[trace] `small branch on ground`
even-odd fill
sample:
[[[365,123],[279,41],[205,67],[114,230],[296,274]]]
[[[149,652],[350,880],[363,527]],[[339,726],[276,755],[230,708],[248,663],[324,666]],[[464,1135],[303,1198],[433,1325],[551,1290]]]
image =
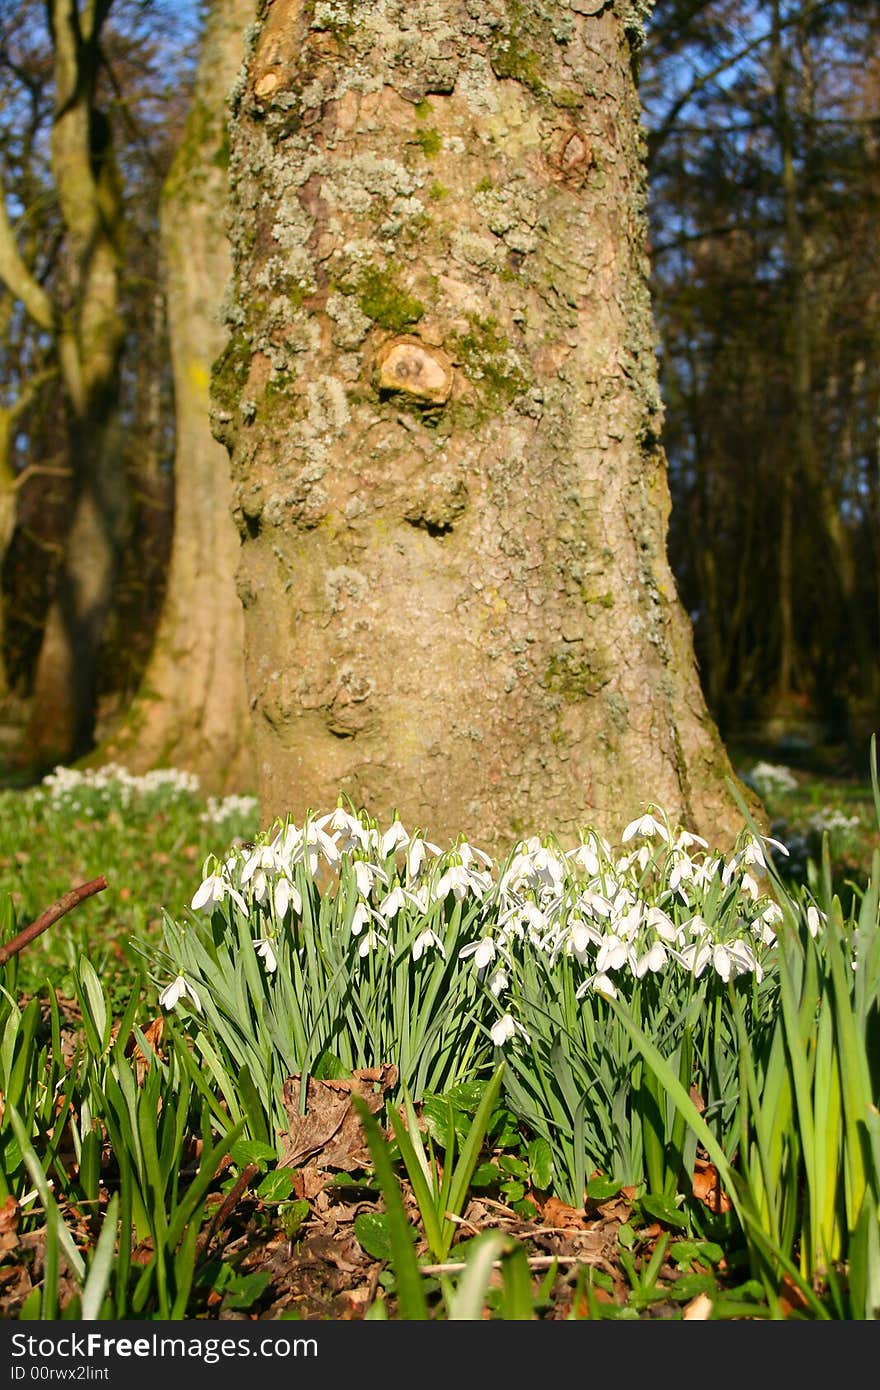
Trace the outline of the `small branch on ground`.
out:
[[[235,1208],[242,1195],[259,1171],[259,1164],[250,1163],[245,1166],[236,1182],[216,1211],[206,1231],[201,1234],[197,1242],[196,1250],[199,1258],[204,1257],[213,1239]]]
[[[0,965],[4,964],[17,954],[74,907],[84,900],[107,887],[106,878],[102,875],[94,879],[70,890],[48,908],[34,921],[9,941],[0,947]]]

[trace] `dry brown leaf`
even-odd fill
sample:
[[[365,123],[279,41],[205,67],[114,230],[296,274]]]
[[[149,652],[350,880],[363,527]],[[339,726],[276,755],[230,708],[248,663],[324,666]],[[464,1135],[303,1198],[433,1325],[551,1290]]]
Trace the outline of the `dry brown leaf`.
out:
[[[692,1187],[693,1195],[715,1212],[720,1213],[729,1212],[732,1208],[732,1202],[720,1185],[718,1171],[714,1164],[698,1159],[695,1164]]]
[[[16,1234],[18,1225],[19,1207],[18,1202],[14,1196],[8,1195],[0,1208],[0,1234]]]
[[[706,1110],[706,1102],[699,1089],[696,1085],[691,1085],[689,1092],[689,1097],[701,1115]]]
[[[328,1180],[327,1175],[321,1171],[316,1163],[311,1162],[302,1166],[297,1172],[294,1182],[294,1194],[299,1199],[312,1200],[322,1192]]]
[[[288,1078],[283,1087],[282,1099],[289,1126],[288,1134],[282,1138],[282,1154],[279,1165],[298,1168],[313,1162],[318,1168],[353,1172],[370,1166],[370,1155],[361,1124],[352,1100],[353,1095],[359,1096],[374,1114],[381,1107],[384,1093],[397,1082],[398,1069],[389,1064],[381,1067],[356,1070],[350,1078],[323,1080],[309,1077],[305,1114],[300,1114],[300,1076]]]
[[[625,1224],[632,1217],[632,1204],[628,1201],[624,1200],[618,1195],[604,1202],[598,1204],[596,1210],[603,1219],[609,1221],[618,1221]]]
[[[787,1316],[794,1311],[802,1312],[808,1309],[809,1305],[808,1300],[800,1289],[794,1282],[788,1274],[784,1274],[781,1283],[779,1302],[783,1313]]]
[[[17,1248],[19,1240],[18,1234],[19,1205],[14,1196],[8,1195],[0,1208],[0,1255],[4,1255]]]
[[[683,1320],[709,1320],[713,1309],[713,1302],[705,1292],[701,1292],[685,1306],[682,1315]]]
[[[126,1044],[125,1053],[127,1057],[133,1058],[134,1062],[137,1082],[139,1086],[143,1084],[145,1076],[150,1064],[150,1057],[142,1050],[133,1032],[131,1037]],[[161,1059],[163,1055],[161,1044],[164,1031],[164,1018],[160,1015],[151,1022],[143,1031],[146,1040],[157,1056]]]
[[[545,1202],[542,1209],[542,1218],[545,1224],[562,1229],[579,1228],[584,1225],[584,1212],[574,1208],[554,1197],[549,1197]]]

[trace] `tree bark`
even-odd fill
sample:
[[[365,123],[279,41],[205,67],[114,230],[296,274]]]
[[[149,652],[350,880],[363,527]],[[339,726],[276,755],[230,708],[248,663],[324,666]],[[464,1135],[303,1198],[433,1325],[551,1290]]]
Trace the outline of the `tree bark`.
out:
[[[220,303],[232,271],[225,225],[227,142],[225,99],[243,60],[243,30],[254,14],[255,0],[214,0],[206,16],[194,99],[184,137],[164,190],[161,217],[164,275],[174,384],[176,437],[174,538],[165,601],[155,644],[140,691],[123,726],[102,749],[102,755],[124,761],[134,772],[165,763],[195,771],[205,790],[215,793],[252,788],[251,724],[244,678],[242,608],[234,583],[240,540],[232,515],[228,452],[212,436],[209,406],[210,368],[226,342]]]
[[[50,317],[70,416],[71,458],[74,469],[74,499],[70,529],[66,537],[35,675],[27,751],[36,766],[75,759],[93,747],[96,708],[97,664],[128,521],[129,485],[120,461],[119,376],[124,330],[118,302],[124,219],[122,191],[115,166],[109,120],[97,105],[96,82],[100,61],[100,32],[112,0],[96,0],[86,8],[76,0],[47,0],[54,56],[55,108],[51,139],[52,173],[66,234],[65,269]],[[42,307],[39,302],[29,311],[36,316]]]
[[[743,822],[725,779],[733,773],[701,693],[689,625],[665,553],[669,504],[646,264],[643,148],[634,67],[638,37],[618,7],[579,0],[567,7],[534,0],[390,0],[378,5],[275,0],[263,6],[231,124],[235,333],[214,373],[215,429],[230,449],[242,543],[239,574],[263,816],[330,809],[343,792],[381,818],[397,807],[405,823],[449,838],[461,832],[498,854],[523,834],[554,832],[567,841],[589,823],[613,836],[650,799],[715,843],[728,842]]]

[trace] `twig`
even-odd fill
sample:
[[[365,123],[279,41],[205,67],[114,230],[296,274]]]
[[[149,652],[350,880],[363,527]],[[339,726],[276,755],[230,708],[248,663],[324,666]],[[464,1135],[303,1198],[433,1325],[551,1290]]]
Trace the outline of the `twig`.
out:
[[[199,1258],[204,1257],[212,1240],[236,1206],[244,1191],[259,1171],[259,1164],[249,1163],[242,1171],[239,1177],[214,1214],[206,1231],[199,1237],[196,1248]]]
[[[596,1264],[600,1262],[598,1258],[593,1260],[580,1256],[542,1256],[526,1257],[529,1268],[536,1270],[546,1269],[556,1265]],[[440,1264],[427,1265],[419,1265],[419,1272],[425,1274],[461,1273],[467,1268],[466,1262],[449,1262]],[[492,1262],[492,1268],[496,1269],[501,1268],[502,1261],[497,1260]]]
[[[4,964],[51,926],[61,917],[82,901],[107,887],[106,877],[102,875],[94,879],[70,890],[45,911],[34,921],[9,941],[0,947],[0,965]]]

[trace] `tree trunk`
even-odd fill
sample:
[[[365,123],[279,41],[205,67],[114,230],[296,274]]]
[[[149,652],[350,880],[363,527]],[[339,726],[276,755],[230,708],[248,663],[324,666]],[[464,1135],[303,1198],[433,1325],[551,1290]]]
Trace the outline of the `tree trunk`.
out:
[[[240,540],[231,512],[231,484],[227,451],[212,436],[209,406],[210,367],[226,341],[220,303],[232,270],[225,226],[227,133],[224,101],[243,59],[243,30],[254,14],[255,0],[214,0],[206,19],[194,99],[184,138],[164,190],[161,221],[165,281],[175,396],[176,445],[174,539],[164,607],[155,645],[136,701],[122,729],[101,749],[104,756],[120,759],[135,771],[166,763],[194,771],[208,792],[250,789],[253,785],[250,717],[244,680],[242,607],[234,583]]]
[[[383,818],[396,806],[405,823],[448,838],[461,831],[495,853],[523,834],[556,832],[564,841],[590,823],[613,835],[649,799],[717,843],[729,841],[742,819],[724,780],[732,771],[701,692],[689,628],[666,557],[668,498],[645,249],[643,148],[633,66],[637,36],[614,7],[578,0],[568,7],[534,0],[390,0],[380,5],[273,0],[253,41],[231,128],[235,334],[214,373],[215,428],[231,450],[242,549],[239,570],[263,816],[332,808],[341,792]]]
[[[101,62],[100,31],[111,0],[81,11],[76,0],[48,0],[54,54],[55,108],[51,139],[52,173],[66,232],[65,261],[55,320],[60,368],[70,415],[71,457],[74,470],[74,503],[35,676],[27,753],[37,767],[78,758],[93,747],[98,657],[128,523],[129,484],[120,462],[119,376],[124,334],[119,305],[124,214],[122,191],[114,161],[110,123],[97,104],[97,76]]]

